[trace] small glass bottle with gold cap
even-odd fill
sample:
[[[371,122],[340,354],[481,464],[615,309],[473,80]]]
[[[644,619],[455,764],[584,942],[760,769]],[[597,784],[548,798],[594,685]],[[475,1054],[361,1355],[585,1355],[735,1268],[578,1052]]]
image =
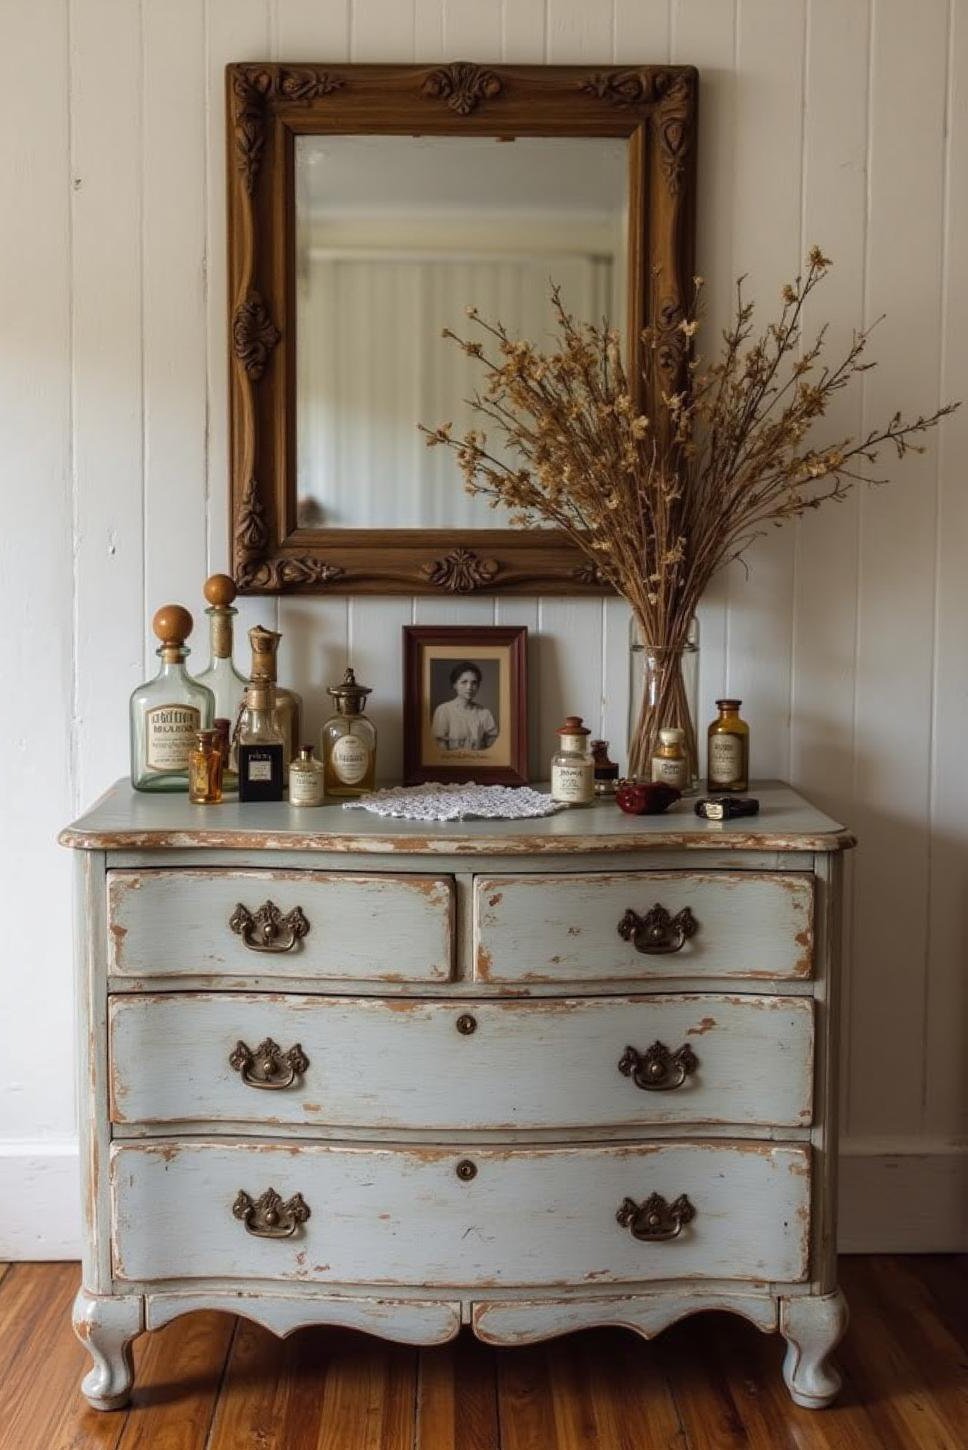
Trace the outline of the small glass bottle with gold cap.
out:
[[[139,686],[130,697],[131,782],[135,789],[146,791],[188,791],[189,757],[198,731],[212,727],[215,703],[212,691],[188,674],[184,663],[189,653],[185,641],[192,631],[192,617],[188,610],[178,605],[165,605],[154,614],[152,629],[162,643],[157,652],[162,663],[155,678]]]
[[[321,744],[326,795],[337,797],[358,797],[373,790],[375,782],[377,735],[375,726],[363,713],[370,688],[357,683],[353,669],[348,667],[340,684],[326,687],[336,704],[336,712],[322,727]]]
[[[223,757],[219,742],[219,732],[214,728],[197,731],[195,744],[189,754],[189,801],[198,804],[216,804],[222,802]]]
[[[285,779],[284,760],[284,738],[275,706],[275,688],[271,681],[254,678],[247,686],[238,735],[238,773],[240,802],[278,802],[283,799]]]
[[[289,771],[289,805],[294,806],[321,806],[324,802],[325,793],[324,784],[324,766],[315,756],[313,744],[305,744],[300,747],[298,755],[291,763]]]
[[[209,606],[205,611],[209,620],[211,656],[208,668],[197,676],[198,681],[208,687],[215,697],[215,715],[213,726],[223,734],[230,735],[238,717],[247,680],[236,670],[233,661],[233,621],[238,612],[232,605],[237,594],[236,586],[230,575],[214,574],[208,578],[202,589]],[[224,789],[235,789],[237,784],[236,772],[230,769],[226,760],[223,781]]]
[[[297,693],[278,684],[277,677],[277,649],[282,637],[280,633],[260,626],[256,626],[247,631],[252,651],[251,681],[268,681],[274,685],[275,710],[284,740],[284,770],[287,776],[290,762],[296,755],[300,744],[302,699]]]

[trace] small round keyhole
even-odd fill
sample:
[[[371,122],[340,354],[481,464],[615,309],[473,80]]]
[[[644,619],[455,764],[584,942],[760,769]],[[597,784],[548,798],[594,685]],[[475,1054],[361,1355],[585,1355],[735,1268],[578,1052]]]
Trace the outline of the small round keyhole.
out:
[[[471,1035],[476,1031],[477,1027],[476,1019],[471,1014],[463,1014],[456,1020],[456,1027],[459,1033],[463,1035]]]
[[[456,1167],[456,1173],[459,1179],[466,1182],[472,1180],[476,1175],[478,1170],[475,1164],[470,1160],[460,1160]]]

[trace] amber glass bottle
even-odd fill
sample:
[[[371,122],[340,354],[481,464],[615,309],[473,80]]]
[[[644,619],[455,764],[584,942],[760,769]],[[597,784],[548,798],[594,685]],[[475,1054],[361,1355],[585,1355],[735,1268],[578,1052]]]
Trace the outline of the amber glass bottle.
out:
[[[719,716],[709,726],[707,741],[707,783],[710,792],[744,791],[748,789],[749,743],[749,726],[740,718],[739,711],[742,701],[735,699],[721,699],[716,701]]]

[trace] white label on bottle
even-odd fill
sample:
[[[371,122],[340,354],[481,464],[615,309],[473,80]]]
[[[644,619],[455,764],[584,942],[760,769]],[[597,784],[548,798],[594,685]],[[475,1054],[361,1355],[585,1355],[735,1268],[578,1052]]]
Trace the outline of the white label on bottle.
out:
[[[291,805],[320,805],[324,797],[323,781],[320,770],[313,768],[299,768],[294,764],[290,767],[289,780],[289,801]]]
[[[652,781],[666,784],[680,791],[685,791],[688,786],[688,763],[685,758],[675,759],[659,756],[652,757],[651,776]]]
[[[332,748],[330,762],[334,773],[341,782],[348,785],[356,784],[363,780],[369,767],[370,755],[368,745],[358,737],[353,735],[344,735],[337,740]]]
[[[741,737],[729,734],[714,734],[709,737],[708,750],[708,780],[711,785],[729,785],[742,778],[742,761],[743,749]]]
[[[153,707],[145,712],[146,768],[155,771],[188,770],[189,754],[195,742],[195,733],[200,729],[201,713],[197,707],[173,704]]]
[[[582,803],[594,800],[594,773],[593,760],[587,760],[564,764],[556,763],[552,766],[551,789],[552,798],[559,801],[573,803]]]
[[[262,781],[269,782],[272,778],[272,760],[253,759],[248,762],[248,779],[251,781]]]

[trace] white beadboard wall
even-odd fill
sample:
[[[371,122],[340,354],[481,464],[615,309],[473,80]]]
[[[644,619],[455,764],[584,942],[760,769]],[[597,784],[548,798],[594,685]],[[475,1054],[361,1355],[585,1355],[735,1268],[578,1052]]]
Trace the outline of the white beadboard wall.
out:
[[[71,911],[68,854],[53,843],[58,828],[127,768],[126,696],[154,665],[146,624],[156,605],[173,598],[199,608],[203,577],[226,564],[226,323],[223,72],[226,61],[267,58],[370,61],[693,62],[702,71],[697,265],[708,282],[710,337],[725,319],[736,273],[768,310],[809,244],[817,240],[837,263],[813,310],[841,345],[854,324],[887,314],[875,337],[879,368],[839,403],[829,431],[861,431],[899,406],[917,412],[968,392],[968,6],[960,0],[497,0],[1,0],[0,169],[6,206],[0,233],[0,460],[4,516],[0,556],[8,666],[0,872],[4,913],[0,1007],[4,1044],[0,1102],[0,1256],[59,1257],[78,1250],[72,1079]],[[850,864],[846,933],[852,948],[844,1053],[843,1245],[853,1249],[964,1249],[968,1037],[965,894],[968,857],[968,515],[968,407],[882,490],[866,490],[775,535],[711,591],[702,611],[702,716],[721,689],[744,697],[757,774],[786,776],[859,832],[861,847]],[[626,708],[626,614],[621,604],[578,599],[243,601],[242,626],[260,619],[284,631],[283,674],[306,694],[310,732],[322,717],[321,688],[350,658],[374,689],[385,775],[399,770],[400,624],[441,620],[524,622],[532,633],[531,718],[537,767],[566,705],[620,743]]]

